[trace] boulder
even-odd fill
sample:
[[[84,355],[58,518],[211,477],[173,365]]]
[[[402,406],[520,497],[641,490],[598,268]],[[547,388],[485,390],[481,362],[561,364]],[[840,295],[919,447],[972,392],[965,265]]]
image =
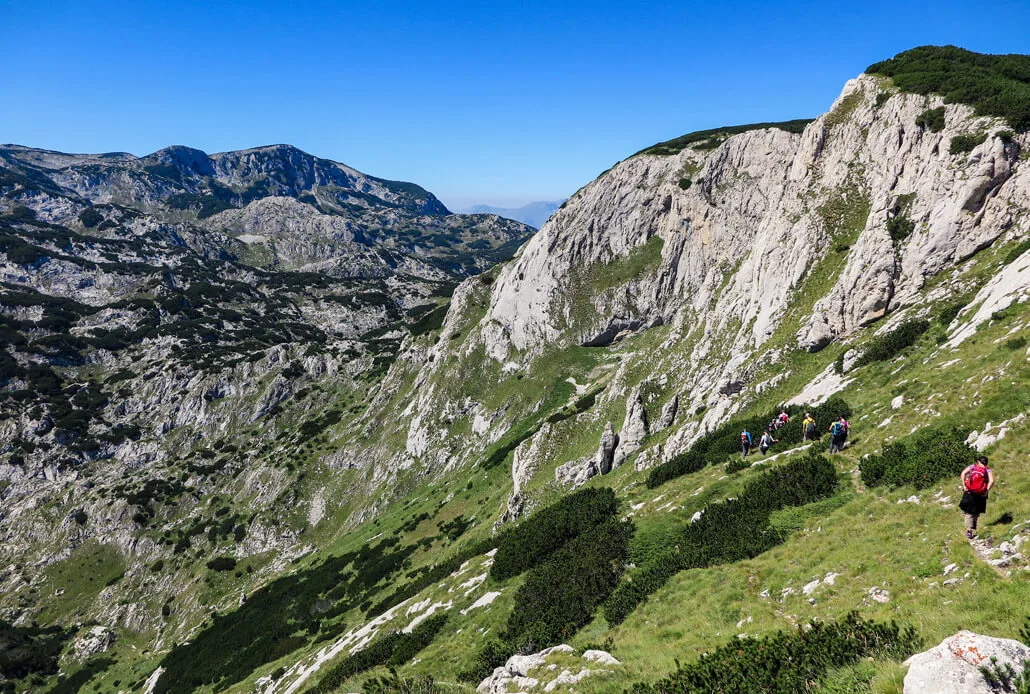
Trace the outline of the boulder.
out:
[[[112,630],[106,627],[97,625],[77,636],[73,644],[74,660],[84,661],[96,654],[104,652],[110,649],[117,639],[117,634]]]
[[[979,668],[992,666],[992,659],[996,659],[996,667],[1011,666],[1016,676],[1024,670],[1024,660],[1030,659],[1030,648],[1015,640],[991,637],[963,630],[948,638],[932,649],[912,656],[905,663],[909,668],[904,680],[904,694],[989,694],[998,690],[989,685]]]

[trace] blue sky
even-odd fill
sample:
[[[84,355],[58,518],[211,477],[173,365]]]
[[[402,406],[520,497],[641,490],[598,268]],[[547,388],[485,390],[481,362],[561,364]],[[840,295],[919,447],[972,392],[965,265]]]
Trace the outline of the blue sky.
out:
[[[648,145],[695,130],[722,125],[816,116],[830,105],[845,81],[874,62],[916,45],[948,43],[987,53],[1030,53],[1030,3],[999,0],[987,11],[969,2],[652,2],[388,2],[92,2],[0,1],[3,35],[0,50],[0,141],[67,151],[128,151],[142,155],[170,144],[185,144],[211,152],[284,142],[382,177],[414,181],[433,191],[452,208],[478,202],[504,205],[565,197],[615,162]]]

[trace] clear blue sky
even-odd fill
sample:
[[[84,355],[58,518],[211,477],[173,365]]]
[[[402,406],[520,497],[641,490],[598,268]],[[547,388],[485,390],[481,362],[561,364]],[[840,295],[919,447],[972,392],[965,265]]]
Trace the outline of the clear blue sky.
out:
[[[999,0],[985,8],[971,2],[684,2],[520,2],[504,6],[491,2],[190,2],[64,2],[0,0],[0,141],[67,151],[128,151],[142,155],[170,144],[185,144],[211,152],[284,142],[382,177],[414,181],[430,189],[453,208],[476,202],[510,205],[531,200],[564,198],[615,162],[652,143],[710,126],[814,116],[827,109],[845,81],[874,62],[916,45],[951,43],[984,53],[1030,52],[1030,2]]]

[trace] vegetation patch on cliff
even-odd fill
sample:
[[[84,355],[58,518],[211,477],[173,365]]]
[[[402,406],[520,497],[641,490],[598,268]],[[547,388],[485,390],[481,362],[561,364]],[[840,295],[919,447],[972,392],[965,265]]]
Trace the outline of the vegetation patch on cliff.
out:
[[[895,85],[903,91],[919,94],[938,94],[944,96],[946,103],[961,103],[973,106],[977,114],[1004,118],[1015,129],[1022,131],[1030,130],[1030,56],[1017,54],[999,55],[980,54],[953,46],[922,46],[899,54],[893,58],[868,66],[866,73],[890,76]]]
[[[688,147],[692,147],[696,149],[713,149],[730,136],[753,130],[773,128],[796,134],[800,133],[815,119],[796,119],[791,121],[758,123],[717,128],[697,131],[666,141],[658,143],[638,152],[634,156],[643,154],[665,156],[676,154]]]

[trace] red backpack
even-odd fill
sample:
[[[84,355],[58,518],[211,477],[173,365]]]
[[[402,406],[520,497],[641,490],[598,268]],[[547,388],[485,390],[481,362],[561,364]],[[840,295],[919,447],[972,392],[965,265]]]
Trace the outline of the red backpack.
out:
[[[988,468],[982,465],[974,464],[965,479],[965,489],[970,492],[976,494],[983,494],[987,492],[988,484]]]

